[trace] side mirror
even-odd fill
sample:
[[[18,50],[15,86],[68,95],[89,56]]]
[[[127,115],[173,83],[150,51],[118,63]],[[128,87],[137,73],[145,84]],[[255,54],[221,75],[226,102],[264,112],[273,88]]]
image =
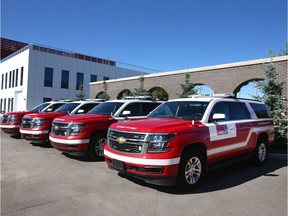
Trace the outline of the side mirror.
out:
[[[122,116],[127,116],[131,115],[131,111],[127,110],[124,110],[121,115]]]
[[[214,121],[225,120],[226,119],[226,115],[223,113],[217,113],[213,114],[212,120],[213,119]]]
[[[49,108],[45,111],[48,112],[52,112],[54,110],[51,108]]]
[[[77,112],[77,114],[83,114],[84,113],[84,109],[79,109]]]

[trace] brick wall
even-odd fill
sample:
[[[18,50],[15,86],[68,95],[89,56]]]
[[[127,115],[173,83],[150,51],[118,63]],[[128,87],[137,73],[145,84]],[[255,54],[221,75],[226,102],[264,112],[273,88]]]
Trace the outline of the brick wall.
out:
[[[177,94],[181,94],[181,89],[180,84],[184,83],[185,73],[189,72],[191,82],[195,84],[203,84],[208,86],[216,93],[232,93],[236,92],[245,84],[254,80],[263,80],[265,77],[265,70],[271,59],[260,59],[256,60],[215,66],[167,72],[145,75],[144,86],[146,90],[156,87],[162,87],[168,94],[170,99],[178,98]],[[133,92],[135,88],[139,88],[140,82],[139,77],[133,77],[106,81],[108,88],[108,93],[112,99],[116,99],[119,93],[126,88]],[[278,74],[277,79],[282,81],[286,80],[285,86],[283,90],[283,95],[287,96],[287,66],[288,56],[276,57],[273,60],[276,66]],[[90,98],[95,98],[97,94],[103,90],[103,82],[90,83]]]

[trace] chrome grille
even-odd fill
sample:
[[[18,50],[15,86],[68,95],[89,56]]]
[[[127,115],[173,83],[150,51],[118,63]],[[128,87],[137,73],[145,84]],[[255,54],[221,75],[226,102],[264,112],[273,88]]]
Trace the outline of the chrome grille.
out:
[[[119,131],[110,129],[108,133],[108,143],[109,147],[115,150],[120,152],[133,153],[140,154],[146,152],[147,148],[148,144],[147,146],[146,140],[147,134],[139,133],[134,133]]]
[[[51,131],[53,135],[60,136],[66,136],[67,128],[68,130],[69,123],[64,123],[54,122],[52,123],[52,127]]]
[[[8,115],[3,115],[2,118],[2,123],[8,123]]]
[[[21,123],[22,128],[31,128],[32,122],[33,119],[31,118],[23,118],[22,121],[22,125]]]

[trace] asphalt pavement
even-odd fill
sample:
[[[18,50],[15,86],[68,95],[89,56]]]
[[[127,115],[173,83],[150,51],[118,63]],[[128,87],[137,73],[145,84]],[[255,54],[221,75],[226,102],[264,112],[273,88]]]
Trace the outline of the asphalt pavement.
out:
[[[93,162],[84,157],[75,157],[64,155],[50,146],[31,142],[21,139],[12,138],[1,132],[1,215],[6,216],[64,216],[123,215],[151,216],[158,215],[172,216],[177,215],[210,216],[252,216],[256,215],[287,216],[287,155],[272,154],[265,165],[259,167],[252,165],[247,161],[213,171],[209,173],[200,188],[193,192],[187,193],[181,193],[174,188],[154,186],[137,179],[129,178],[107,168],[106,162]]]

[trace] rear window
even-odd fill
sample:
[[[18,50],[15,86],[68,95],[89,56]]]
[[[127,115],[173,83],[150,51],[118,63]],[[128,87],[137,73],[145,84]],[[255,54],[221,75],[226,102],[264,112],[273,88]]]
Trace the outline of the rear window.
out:
[[[263,104],[254,103],[250,103],[251,106],[255,113],[258,118],[271,118],[271,115],[269,111],[265,105]]]

